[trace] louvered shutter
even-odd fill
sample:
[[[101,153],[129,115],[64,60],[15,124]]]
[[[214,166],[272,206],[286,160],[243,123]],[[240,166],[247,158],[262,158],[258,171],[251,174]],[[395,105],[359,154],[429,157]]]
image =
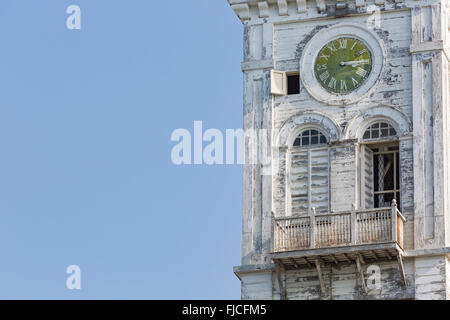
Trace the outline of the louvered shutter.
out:
[[[309,180],[309,159],[309,150],[297,150],[291,152],[290,180],[291,204],[291,214],[308,214],[309,196],[308,188]]]
[[[316,213],[329,212],[329,148],[315,148],[309,150],[310,154],[310,188],[311,192],[310,199],[310,207],[315,207]]]
[[[314,148],[310,149],[301,149],[293,150],[290,155],[290,169],[289,174],[291,215],[308,214],[313,206],[316,210],[316,213],[324,212],[328,212],[329,208],[329,153],[328,148]]]
[[[361,160],[360,158],[361,164],[361,207],[367,209],[374,208],[374,179],[373,156],[373,151],[363,144],[361,147]]]

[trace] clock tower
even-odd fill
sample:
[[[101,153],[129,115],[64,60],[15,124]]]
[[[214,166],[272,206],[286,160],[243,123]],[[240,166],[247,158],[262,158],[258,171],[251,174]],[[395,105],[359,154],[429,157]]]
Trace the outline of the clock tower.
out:
[[[244,79],[244,95],[243,99],[245,163],[243,169],[242,263],[233,270],[242,283],[242,299],[450,299],[450,102],[449,98],[450,2],[444,0],[227,0],[244,26],[244,58],[242,64]]]

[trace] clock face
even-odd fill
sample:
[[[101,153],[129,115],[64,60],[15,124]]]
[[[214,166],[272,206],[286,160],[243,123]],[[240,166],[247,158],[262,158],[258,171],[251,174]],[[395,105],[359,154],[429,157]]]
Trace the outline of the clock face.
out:
[[[324,89],[330,92],[340,94],[348,94],[360,87],[369,76],[372,69],[372,54],[368,47],[361,41],[355,38],[347,37],[343,37],[332,41],[327,44],[322,48],[317,57],[314,68],[317,79]]]

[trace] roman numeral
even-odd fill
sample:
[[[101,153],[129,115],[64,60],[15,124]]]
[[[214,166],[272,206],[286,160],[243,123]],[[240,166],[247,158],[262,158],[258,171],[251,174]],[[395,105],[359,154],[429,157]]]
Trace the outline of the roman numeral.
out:
[[[342,91],[346,91],[348,90],[346,81],[345,80],[341,80],[340,83],[340,90]]]
[[[324,82],[330,77],[330,75],[328,71],[324,71],[326,72],[323,72],[320,76],[321,81]]]
[[[336,86],[337,82],[335,78],[333,76],[329,82],[328,87],[333,89],[336,90]]]
[[[368,72],[364,69],[360,67],[359,66],[356,72],[356,74],[362,77],[365,77],[366,76]]]
[[[367,49],[363,49],[363,50],[358,51],[355,55],[358,57],[365,53],[367,53]]]
[[[326,70],[327,69],[327,65],[325,62],[324,64],[318,65],[318,71]]]
[[[340,45],[340,49],[346,49],[347,47],[347,39],[340,39],[339,41]]]
[[[330,56],[324,55],[326,54],[321,54],[321,56],[319,57],[326,59],[327,62]]]
[[[332,52],[338,51],[337,50],[334,43],[331,43],[331,44],[327,46],[330,50]]]
[[[358,43],[360,41],[355,40],[351,48],[352,51]]]
[[[359,85],[359,82],[355,79],[352,77],[352,83],[355,88],[357,85]]]

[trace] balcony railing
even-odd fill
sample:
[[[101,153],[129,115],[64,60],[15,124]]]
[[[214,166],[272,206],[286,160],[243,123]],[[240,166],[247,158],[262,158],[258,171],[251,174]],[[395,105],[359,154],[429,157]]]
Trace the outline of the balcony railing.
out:
[[[273,249],[273,253],[310,249],[372,244],[390,242],[396,242],[402,249],[403,245],[403,225],[406,220],[397,208],[395,199],[391,207],[342,212],[323,214],[313,214],[309,216],[275,217],[273,219],[274,236]]]

